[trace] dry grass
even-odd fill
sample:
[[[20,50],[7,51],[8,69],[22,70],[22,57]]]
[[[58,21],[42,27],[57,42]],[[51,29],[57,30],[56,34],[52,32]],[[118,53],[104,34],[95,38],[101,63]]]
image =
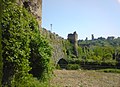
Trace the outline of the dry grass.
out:
[[[53,87],[120,87],[120,74],[116,73],[107,73],[101,72],[91,71],[75,70],[56,70],[54,71],[55,77],[49,82],[51,83],[50,86]]]

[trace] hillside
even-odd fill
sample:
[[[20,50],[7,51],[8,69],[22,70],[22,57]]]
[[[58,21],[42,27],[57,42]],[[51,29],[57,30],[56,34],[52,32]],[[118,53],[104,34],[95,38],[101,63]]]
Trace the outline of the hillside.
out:
[[[116,38],[113,36],[110,37],[109,35],[107,38],[101,37],[96,38],[98,39],[93,38],[90,40],[89,41],[86,37],[86,40],[78,40],[79,47],[80,46],[86,46],[84,45],[89,46],[110,46],[115,47],[120,46],[120,37]]]

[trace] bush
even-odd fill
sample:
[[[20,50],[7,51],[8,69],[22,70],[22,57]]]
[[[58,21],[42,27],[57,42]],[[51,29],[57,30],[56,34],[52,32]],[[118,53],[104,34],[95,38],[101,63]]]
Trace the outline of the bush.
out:
[[[4,4],[5,8],[3,12],[2,21],[1,26],[2,24],[2,47],[3,53],[2,51],[3,63],[4,63],[3,68],[3,86],[6,85],[11,87],[12,84],[13,86],[14,87],[21,87],[22,85],[25,87],[40,87],[38,86],[32,86],[33,84],[35,85],[35,83],[31,84],[33,79],[32,80],[33,76],[40,80],[49,78],[49,76],[51,69],[50,62],[51,52],[51,48],[48,43],[40,34],[37,21],[34,18],[28,11],[21,7],[20,7],[14,3],[8,2],[5,1]]]
[[[68,64],[67,66],[67,70],[75,70],[80,69],[80,66],[77,64]]]
[[[24,79],[27,81],[23,82],[21,78],[17,79],[17,81],[12,80],[15,82],[12,82],[11,87],[48,87],[48,85],[49,85],[47,81],[45,82],[41,82],[36,78],[32,78],[34,77],[30,76]]]
[[[57,67],[55,68],[60,70],[61,68],[59,64],[58,64],[55,66]]]
[[[29,22],[31,21],[30,16],[31,15],[27,15],[27,13],[21,8],[14,4],[10,2],[4,2],[5,10],[4,8],[2,19],[2,24],[1,22],[2,28],[2,46],[3,54],[2,52],[3,62],[3,80],[3,85],[7,84],[10,85],[12,78],[15,77],[15,79],[27,77],[26,76],[30,70],[31,69],[29,65],[29,60],[27,60],[31,57],[29,56],[30,52],[30,48],[29,47],[30,39],[31,35],[30,37],[31,30],[29,26]]]

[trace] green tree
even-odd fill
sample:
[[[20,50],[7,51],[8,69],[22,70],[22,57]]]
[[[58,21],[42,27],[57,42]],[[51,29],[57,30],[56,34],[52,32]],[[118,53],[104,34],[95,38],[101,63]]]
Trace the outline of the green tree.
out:
[[[96,46],[92,49],[94,49],[93,52],[94,50],[94,55],[97,56],[101,56],[102,57],[103,56],[103,52],[102,47],[98,46]]]
[[[82,49],[79,45],[78,48],[78,58],[82,58],[83,52],[82,53]]]
[[[103,47],[103,61],[110,60],[114,59],[113,58],[113,56],[112,56],[114,52],[114,51],[113,47],[108,46],[110,47],[106,46],[108,47]]]

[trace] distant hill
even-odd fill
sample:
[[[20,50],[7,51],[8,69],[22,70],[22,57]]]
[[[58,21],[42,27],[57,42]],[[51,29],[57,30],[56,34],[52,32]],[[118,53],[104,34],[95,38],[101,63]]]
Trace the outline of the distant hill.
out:
[[[109,37],[106,39],[102,37],[97,38],[99,39],[86,40],[78,40],[78,45],[81,46],[111,46],[115,47],[120,46],[120,37],[116,38],[115,39],[112,35],[112,37]]]

